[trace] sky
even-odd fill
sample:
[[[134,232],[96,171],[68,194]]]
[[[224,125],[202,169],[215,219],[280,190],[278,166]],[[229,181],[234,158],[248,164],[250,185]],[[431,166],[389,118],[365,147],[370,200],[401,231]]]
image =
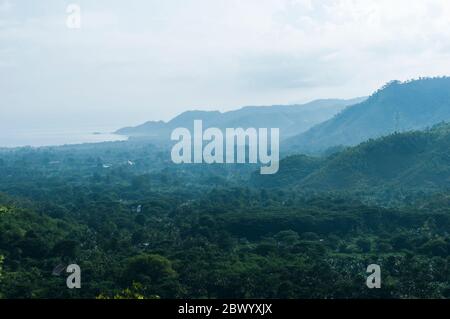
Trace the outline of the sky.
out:
[[[301,103],[320,98],[349,98],[368,95],[391,79],[403,80],[425,76],[450,75],[450,1],[446,0],[162,0],[72,0],[0,0],[0,129],[103,127],[119,127],[138,124],[150,120],[167,120],[186,110],[232,110],[241,106]],[[67,27],[67,8],[71,3],[80,7],[81,26],[77,29]]]

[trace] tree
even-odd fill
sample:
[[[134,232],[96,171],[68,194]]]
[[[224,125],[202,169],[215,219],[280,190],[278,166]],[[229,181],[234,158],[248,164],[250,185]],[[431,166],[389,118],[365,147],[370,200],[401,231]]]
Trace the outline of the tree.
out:
[[[79,245],[76,241],[72,240],[62,240],[58,242],[57,242],[53,248],[52,252],[55,256],[62,257],[74,258],[77,254],[77,250]]]
[[[146,297],[145,294],[145,290],[143,286],[141,284],[137,283],[133,283],[133,285],[129,288],[127,288],[116,294],[111,298],[106,295],[102,294],[97,297],[96,299],[117,299],[115,300],[122,299],[132,300],[153,299],[159,299],[159,297],[157,296],[152,296]]]
[[[123,277],[128,286],[136,283],[140,284],[144,287],[145,295],[148,296],[160,296],[164,298],[173,297],[177,296],[179,289],[179,285],[177,281],[178,275],[172,267],[171,261],[161,255],[151,254],[141,254],[128,260]]]
[[[274,237],[279,243],[281,245],[285,247],[289,247],[292,246],[299,241],[300,238],[297,232],[290,230],[285,230],[287,231],[282,231],[276,234]]]
[[[367,253],[371,251],[372,245],[371,241],[368,239],[364,238],[360,238],[356,241],[356,245],[360,248],[363,253]]]
[[[449,248],[448,244],[442,239],[433,239],[424,244],[421,248],[421,252],[430,256],[437,256],[444,257],[448,256]]]

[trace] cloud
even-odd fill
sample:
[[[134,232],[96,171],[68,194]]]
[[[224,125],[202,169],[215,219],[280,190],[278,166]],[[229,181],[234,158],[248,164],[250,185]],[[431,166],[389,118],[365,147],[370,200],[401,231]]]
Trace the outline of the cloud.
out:
[[[29,123],[36,120],[76,118],[86,122],[85,112],[90,112],[89,120],[96,120],[116,125],[131,124],[150,119],[167,119],[187,108],[228,109],[247,104],[270,104],[329,97],[349,97],[367,94],[389,80],[450,73],[450,2],[446,0],[248,0],[135,1],[127,3],[117,0],[77,0],[82,10],[82,30],[68,30],[65,25],[67,3],[56,0],[42,1],[17,0],[13,2],[2,0],[0,6],[0,92],[10,109],[1,111],[3,120],[12,123],[27,122],[21,114],[30,114]]]
[[[10,12],[12,7],[12,3],[8,0],[4,0],[0,2],[0,14],[4,14]]]

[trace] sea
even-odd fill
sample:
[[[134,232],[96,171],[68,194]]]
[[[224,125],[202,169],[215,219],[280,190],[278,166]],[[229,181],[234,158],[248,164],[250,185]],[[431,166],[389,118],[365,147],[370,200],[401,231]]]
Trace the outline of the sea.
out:
[[[65,128],[51,129],[46,128],[44,129],[0,129],[0,148],[9,148],[24,147],[28,146],[32,147],[55,146],[80,144],[89,143],[94,143],[114,141],[122,141],[127,140],[127,137],[112,133],[117,128],[87,128],[69,129]]]

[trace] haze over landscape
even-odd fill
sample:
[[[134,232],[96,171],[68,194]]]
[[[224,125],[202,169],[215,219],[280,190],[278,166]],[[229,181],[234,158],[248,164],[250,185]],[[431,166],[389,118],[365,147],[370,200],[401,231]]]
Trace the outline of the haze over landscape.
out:
[[[247,105],[266,105],[297,104],[325,98],[352,98],[368,95],[389,81],[450,74],[450,3],[445,0],[415,1],[399,0],[395,1],[337,0],[312,1],[308,0],[238,0],[148,1],[95,1],[79,0],[82,23],[80,30],[66,28],[66,3],[58,1],[0,0],[0,130],[56,128],[103,127],[119,128],[152,120],[169,120],[186,110],[232,110]]]
[[[159,1],[79,0],[81,28],[68,27],[65,1],[0,0],[0,299],[153,299],[178,299],[187,307],[189,299],[215,300],[344,299],[450,299],[450,2],[446,0],[169,0]]]

